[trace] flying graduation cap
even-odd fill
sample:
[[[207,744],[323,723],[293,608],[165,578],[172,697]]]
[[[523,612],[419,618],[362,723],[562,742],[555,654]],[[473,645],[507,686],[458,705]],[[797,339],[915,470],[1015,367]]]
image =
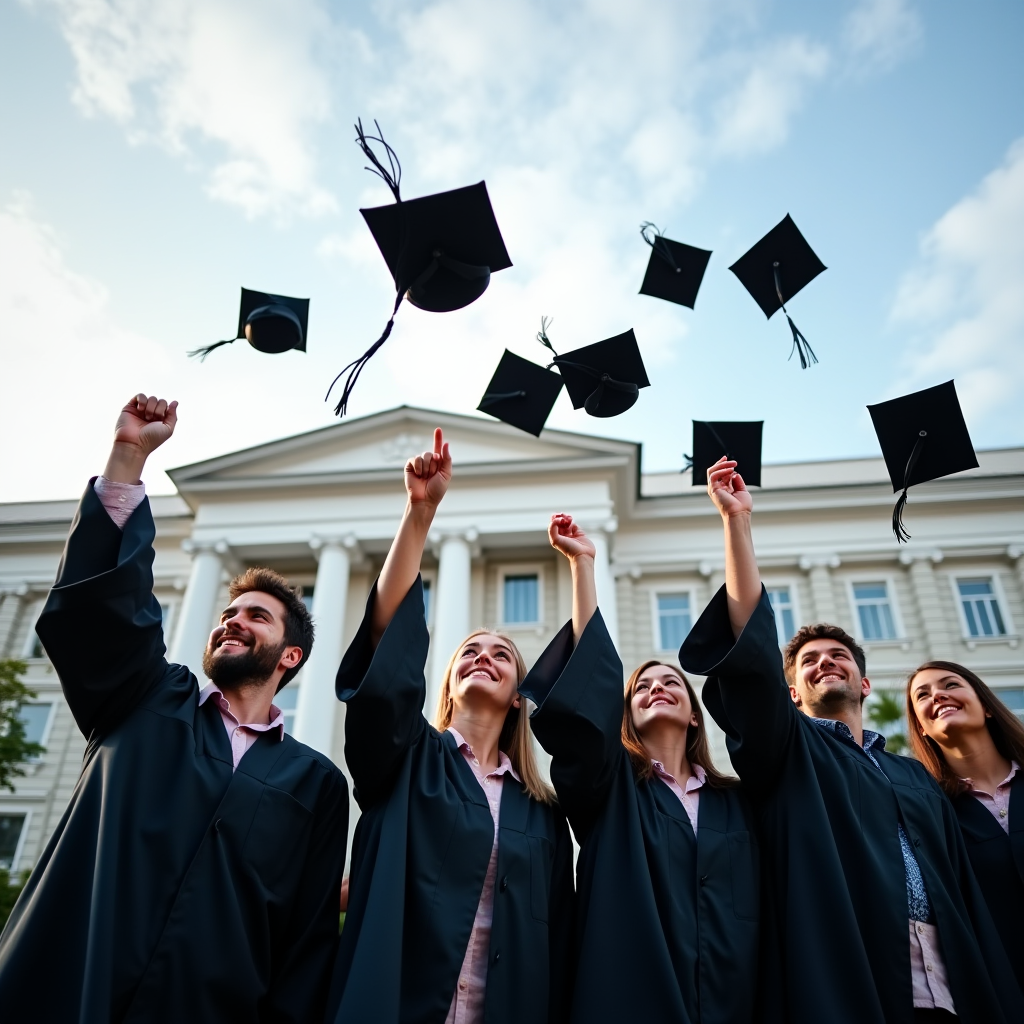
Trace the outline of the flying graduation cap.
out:
[[[519,356],[506,349],[477,409],[535,436],[539,436],[560,392],[564,382],[560,375]]]
[[[652,249],[640,293],[673,302],[693,309],[702,280],[712,252],[666,238],[652,222],[645,222],[640,229],[645,241]]]
[[[584,408],[589,415],[600,418],[609,418],[623,413],[636,403],[640,388],[650,386],[633,330],[559,356],[545,333],[551,319],[542,317],[542,329],[537,339],[554,354],[555,358],[549,366],[556,366],[563,379],[574,409]]]
[[[894,492],[902,491],[893,510],[892,527],[898,543],[911,539],[902,522],[902,513],[907,501],[907,489],[911,486],[979,466],[957,396],[954,381],[945,383],[885,402],[867,407],[873,422]]]
[[[189,356],[198,356],[202,362],[214,350],[244,337],[258,351],[270,354],[276,354],[293,349],[305,352],[308,315],[309,300],[265,293],[242,288],[239,318],[236,336],[189,352]]]
[[[400,195],[401,167],[394,150],[384,140],[376,120],[377,135],[366,135],[360,120],[356,123],[357,143],[372,165],[366,168],[383,179],[395,197],[395,204],[360,210],[395,281],[396,295],[392,313],[380,338],[365,353],[342,369],[330,387],[327,396],[341,377],[347,374],[335,413],[340,417],[346,413],[348,400],[364,366],[389,337],[399,307],[403,299],[424,310],[441,313],[460,309],[478,299],[488,286],[491,274],[512,266],[492,209],[484,181],[475,185],[405,201]],[[371,141],[383,147],[386,164],[372,151]]]
[[[684,456],[689,462],[692,469],[692,486],[707,486],[707,470],[724,457],[737,462],[736,470],[747,485],[761,486],[761,460],[763,421],[693,421],[693,456]]]
[[[784,305],[822,272],[827,269],[810,247],[788,213],[785,218],[730,267],[769,319],[779,308],[783,310],[792,332],[793,342],[790,357],[796,352],[804,369],[818,361],[807,340],[795,325]]]

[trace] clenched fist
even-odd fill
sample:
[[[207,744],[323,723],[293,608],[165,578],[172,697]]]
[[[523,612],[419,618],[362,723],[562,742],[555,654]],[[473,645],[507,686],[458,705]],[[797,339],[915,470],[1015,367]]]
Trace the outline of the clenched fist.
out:
[[[135,483],[140,482],[141,473],[148,455],[170,438],[176,426],[178,403],[139,393],[122,408],[115,427],[114,442],[103,476],[112,482]]]

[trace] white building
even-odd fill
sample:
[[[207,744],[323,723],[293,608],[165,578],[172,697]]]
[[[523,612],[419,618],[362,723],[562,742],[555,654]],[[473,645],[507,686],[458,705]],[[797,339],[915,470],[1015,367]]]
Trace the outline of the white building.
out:
[[[549,430],[538,439],[491,420],[403,407],[174,470],[171,475],[179,494],[152,500],[157,524],[155,575],[171,657],[199,672],[202,650],[223,602],[227,578],[247,564],[271,565],[311,592],[318,633],[313,655],[301,676],[278,697],[294,733],[343,765],[343,708],[333,696],[334,673],[399,522],[404,502],[402,468],[407,456],[429,448],[434,426],[443,427],[455,460],[455,478],[436,520],[423,570],[431,632],[428,706],[432,712],[438,677],[455,645],[476,625],[498,626],[515,636],[529,664],[572,610],[567,563],[547,545],[546,526],[553,511],[571,512],[597,542],[599,599],[628,671],[649,656],[673,659],[683,637],[723,578],[721,523],[703,488],[692,487],[689,473],[640,474],[640,445]],[[881,458],[766,466],[755,499],[755,543],[776,611],[781,644],[801,622],[836,622],[864,641],[874,688],[899,688],[907,671],[930,657],[963,661],[996,687],[1014,709],[1024,709],[1024,653],[1019,644],[1024,621],[1024,448],[979,452],[980,469],[913,489],[906,514],[912,542],[898,547],[889,527],[893,497]],[[47,750],[10,792],[0,792],[0,867],[30,868],[62,815],[77,778],[85,745],[61,696],[59,683],[37,644],[33,627],[52,580],[77,501],[0,504],[0,657],[26,658],[37,701],[24,713],[28,730]]]

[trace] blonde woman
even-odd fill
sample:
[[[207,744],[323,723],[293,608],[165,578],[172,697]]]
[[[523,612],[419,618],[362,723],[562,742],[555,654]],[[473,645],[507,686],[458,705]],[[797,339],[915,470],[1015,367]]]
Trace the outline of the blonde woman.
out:
[[[750,808],[737,781],[714,769],[697,695],[679,668],[651,659],[632,671],[623,694],[623,668],[598,610],[594,577],[594,545],[568,515],[556,515],[549,529],[550,544],[569,559],[573,580],[573,617],[544,652],[519,690],[539,705],[531,720],[540,743],[552,754],[552,780],[579,843],[576,965],[571,1019],[580,1024],[616,1024],[627,1021],[679,1021],[688,1024],[737,1024],[754,1019],[758,981],[760,926],[759,860]]]
[[[355,835],[347,913],[332,985],[329,1019],[338,1022],[495,1024],[558,1021],[566,1017],[573,901],[571,843],[565,819],[535,763],[528,720],[518,688],[527,670],[511,638],[488,630],[476,630],[453,652],[445,672],[433,727],[422,716],[428,639],[419,566],[432,521],[452,476],[451,456],[438,428],[433,449],[405,464],[407,503],[402,522],[368,602],[362,625],[343,659],[337,678],[337,696],[346,703],[346,758],[362,815]]]

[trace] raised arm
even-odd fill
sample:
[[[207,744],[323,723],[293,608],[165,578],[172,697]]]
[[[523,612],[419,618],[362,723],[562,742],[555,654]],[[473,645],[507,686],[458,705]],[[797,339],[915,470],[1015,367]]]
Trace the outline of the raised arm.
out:
[[[549,540],[553,548],[561,552],[569,560],[573,583],[573,603],[572,618],[574,643],[578,644],[587,625],[598,608],[594,567],[595,547],[569,515],[559,513],[552,516],[548,531]]]
[[[378,579],[371,625],[371,642],[376,646],[420,573],[421,560],[430,528],[438,505],[445,494],[452,475],[452,462],[447,443],[443,441],[442,429],[434,430],[434,450],[410,459],[405,465],[405,484],[408,497],[403,517]]]

